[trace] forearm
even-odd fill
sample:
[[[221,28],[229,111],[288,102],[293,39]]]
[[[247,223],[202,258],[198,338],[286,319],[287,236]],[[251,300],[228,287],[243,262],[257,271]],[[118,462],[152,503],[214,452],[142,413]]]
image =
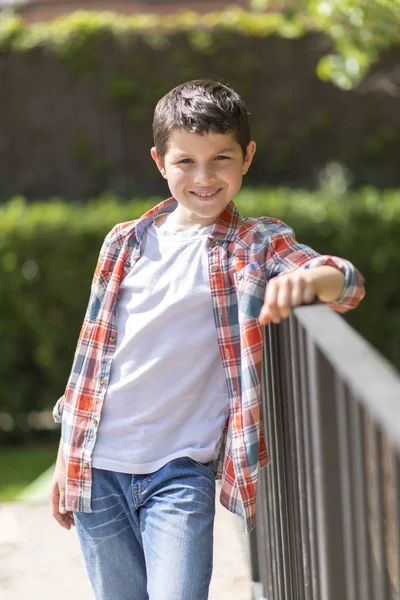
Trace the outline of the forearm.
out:
[[[333,300],[324,299],[330,296],[325,296],[323,301],[327,303],[330,308],[338,312],[345,312],[355,308],[360,302],[365,295],[364,284],[364,279],[360,272],[347,260],[333,256],[321,255],[309,261],[300,268],[310,273],[316,269],[329,267],[344,274],[344,282],[341,291]],[[333,293],[337,293],[335,289]]]

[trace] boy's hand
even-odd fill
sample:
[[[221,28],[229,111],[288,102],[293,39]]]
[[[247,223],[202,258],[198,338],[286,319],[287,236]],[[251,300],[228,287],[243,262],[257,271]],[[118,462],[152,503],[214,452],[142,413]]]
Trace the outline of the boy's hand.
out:
[[[298,270],[270,279],[267,284],[264,299],[264,303],[260,312],[259,320],[262,325],[266,325],[271,322],[278,323],[289,316],[291,308],[303,304],[311,303],[316,297],[322,301],[329,302],[338,298],[343,288],[344,280],[344,275],[340,270],[329,266],[322,266],[307,270]]]
[[[72,512],[65,510],[65,492],[66,470],[64,458],[63,458],[60,445],[50,490],[50,499],[53,516],[60,525],[69,531],[75,524]]]

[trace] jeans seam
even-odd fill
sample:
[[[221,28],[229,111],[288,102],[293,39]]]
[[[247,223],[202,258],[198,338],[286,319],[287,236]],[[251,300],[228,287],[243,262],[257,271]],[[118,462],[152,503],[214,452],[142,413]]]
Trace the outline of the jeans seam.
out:
[[[146,571],[147,569],[146,551],[145,538],[143,532],[142,524],[143,520],[141,515],[141,511],[139,510],[138,509],[139,526],[142,544],[143,550],[144,560],[146,567]]]

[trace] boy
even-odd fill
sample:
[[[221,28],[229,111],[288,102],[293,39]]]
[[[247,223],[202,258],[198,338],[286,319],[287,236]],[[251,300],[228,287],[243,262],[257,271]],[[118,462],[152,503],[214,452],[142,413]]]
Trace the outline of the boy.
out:
[[[258,470],[268,463],[260,416],[260,391],[263,326],[287,318],[292,307],[318,298],[340,312],[354,308],[364,295],[363,278],[347,260],[321,255],[296,241],[290,228],[273,218],[243,219],[232,202],[252,161],[256,147],[250,136],[246,106],[235,91],[219,83],[202,79],[177,86],[159,101],[154,114],[152,156],[173,195],[136,221],[116,225],[105,239],[93,280],[91,295],[66,391],[54,409],[55,420],[62,423],[62,437],[51,492],[53,516],[67,530],[75,523],[96,600],[206,600],[211,579],[215,478],[222,478],[220,500],[226,508],[245,517],[247,532],[254,526]]]

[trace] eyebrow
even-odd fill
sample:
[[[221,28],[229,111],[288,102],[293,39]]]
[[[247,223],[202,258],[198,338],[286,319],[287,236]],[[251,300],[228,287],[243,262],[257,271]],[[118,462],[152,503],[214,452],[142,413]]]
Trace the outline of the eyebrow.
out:
[[[227,148],[229,147],[216,151],[218,152],[216,152],[212,154],[217,155],[230,152],[235,152],[235,149],[233,148]],[[177,156],[190,156],[190,153],[179,150],[177,150]]]
[[[216,154],[220,154],[228,152],[234,152],[235,150],[236,149],[232,148],[226,147],[228,148],[225,148],[216,153]]]

